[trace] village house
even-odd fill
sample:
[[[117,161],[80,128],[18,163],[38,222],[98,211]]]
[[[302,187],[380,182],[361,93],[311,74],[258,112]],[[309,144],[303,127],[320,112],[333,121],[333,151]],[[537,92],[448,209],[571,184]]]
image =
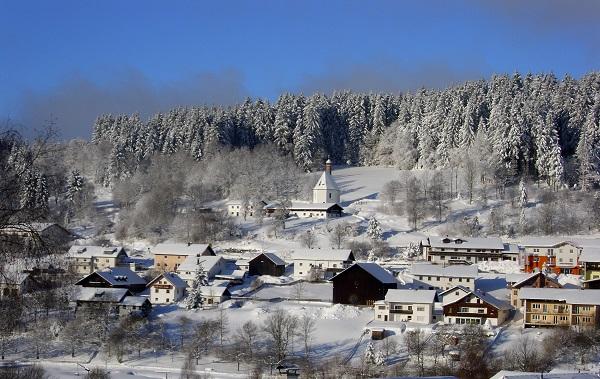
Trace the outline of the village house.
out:
[[[124,288],[128,289],[133,293],[140,292],[144,290],[146,286],[146,281],[134,272],[128,268],[120,267],[112,267],[98,270],[86,276],[75,283],[77,285],[85,287],[110,288]]]
[[[325,165],[325,170],[313,188],[312,202],[307,202],[293,201],[290,206],[284,207],[279,202],[274,202],[267,204],[264,208],[266,215],[274,215],[277,211],[281,211],[285,212],[289,215],[294,215],[300,218],[320,218],[324,219],[329,218],[341,217],[343,213],[343,208],[339,205],[341,192],[332,175],[332,162],[328,159]]]
[[[34,236],[43,242],[52,246],[61,246],[73,240],[75,237],[72,233],[60,225],[55,223],[44,223],[35,222],[31,223],[25,223],[17,225],[12,225],[2,228],[1,233],[5,235],[12,235],[22,237],[30,237]]]
[[[294,267],[293,276],[298,279],[308,278],[311,279],[330,279],[336,274],[351,266],[355,260],[355,258],[351,250],[347,249],[295,249],[291,255]]]
[[[226,269],[228,263],[221,256],[198,256],[190,255],[180,264],[176,272],[178,276],[184,280],[191,288],[196,278],[197,272],[201,264],[207,279],[212,279]]]
[[[97,310],[103,310],[107,308],[114,315],[122,317],[130,314],[134,312],[145,316],[149,314],[151,309],[151,302],[145,297],[132,296],[131,292],[127,289],[123,288],[106,288],[78,287],[73,299],[76,304],[76,313],[85,312],[93,312]],[[134,299],[127,299],[129,297]]]
[[[189,257],[214,256],[216,255],[210,244],[175,243],[160,243],[153,247],[151,250],[154,256],[154,264],[155,268],[163,271],[170,272],[177,271],[180,265]]]
[[[129,267],[130,265],[127,254],[122,246],[111,246],[107,247],[99,246],[71,246],[66,256],[70,261],[70,267],[73,272],[82,275],[88,275],[97,270],[114,267]]]
[[[252,276],[261,275],[282,276],[285,272],[285,268],[286,264],[283,260],[273,253],[267,253],[262,253],[258,255],[249,261],[249,268],[248,275]]]
[[[521,245],[523,252],[523,270],[528,273],[547,270],[559,274],[571,274],[580,275],[582,272],[580,258],[582,254],[589,263],[589,274],[591,279],[597,267],[594,261],[598,256],[594,251],[600,247],[600,240],[596,239],[564,239],[545,236],[547,237],[532,237],[523,239]],[[584,250],[590,250],[590,254],[584,254]],[[600,275],[596,270],[596,275]]]
[[[522,288],[519,293],[519,298],[524,302],[523,309],[524,318],[523,316],[524,327],[565,326],[598,327],[600,318],[599,308],[600,306],[600,291],[596,290],[568,289],[544,288]]]
[[[456,286],[439,293],[438,294],[438,298],[440,302],[444,305],[455,301],[463,297],[472,291],[472,290],[463,286]]]
[[[457,285],[463,286],[471,290],[475,290],[475,280],[478,274],[478,270],[477,266],[471,265],[458,265],[446,266],[436,265],[425,263],[420,264],[413,264],[411,268],[410,273],[413,278],[413,287],[420,289],[434,289],[443,291],[454,287]]]
[[[247,271],[249,271],[249,260],[247,259],[239,259],[235,261],[235,263],[236,267],[240,270]]]
[[[268,203],[262,200],[254,201],[247,201],[244,208],[244,202],[239,200],[231,200],[227,202],[227,211],[229,215],[234,217],[241,216],[254,216],[257,211],[264,212],[264,208]]]
[[[536,273],[528,274],[527,276],[516,282],[512,283],[508,282],[508,287],[510,294],[510,301],[512,306],[516,308],[520,308],[524,306],[524,302],[519,300],[519,293],[522,288],[562,288],[562,286],[559,282],[554,279],[550,278],[540,271]]]
[[[159,275],[148,283],[146,286],[150,292],[149,296],[154,304],[169,304],[176,303],[184,297],[187,284],[184,280],[174,273],[164,272]]]
[[[204,305],[212,305],[219,304],[229,299],[230,299],[231,295],[229,291],[226,286],[216,286],[201,286],[200,289],[202,301]]]
[[[32,279],[29,274],[21,271],[15,270],[4,270],[0,276],[0,299],[11,297],[19,297],[27,292],[36,284],[32,282]]]
[[[473,237],[465,238],[457,238],[432,236],[420,242],[420,246],[423,258],[429,262],[437,264],[474,264],[479,262],[494,261],[504,261],[506,260],[518,262],[519,258],[519,250],[517,245],[502,242],[500,238],[477,238]]]
[[[463,296],[451,302],[443,304],[444,322],[448,324],[470,324],[498,326],[505,322],[508,318],[512,307],[506,302],[496,298],[489,294],[482,291],[471,291]]]
[[[589,280],[600,279],[600,247],[585,246],[579,258],[580,264],[583,271],[582,275],[583,275],[584,280]]]
[[[357,305],[365,305],[372,306],[376,301],[385,299],[386,294],[389,289],[396,289],[398,283],[395,277],[389,272],[375,263],[356,263],[339,273],[330,280],[333,284],[333,303]]]
[[[389,289],[384,300],[377,301],[374,305],[375,313],[375,320],[380,321],[395,321],[416,323],[423,324],[430,324],[434,322],[434,303],[438,300],[436,290],[396,289]]]

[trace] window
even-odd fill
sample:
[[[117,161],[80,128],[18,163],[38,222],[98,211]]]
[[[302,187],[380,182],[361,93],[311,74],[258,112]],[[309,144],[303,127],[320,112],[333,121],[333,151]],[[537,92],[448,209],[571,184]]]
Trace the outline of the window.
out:
[[[452,283],[452,278],[451,277],[448,279],[450,283],[451,281]]]
[[[299,266],[302,266],[303,265],[302,262],[299,262]]]
[[[408,310],[412,310],[412,306],[409,305],[408,308]]]
[[[159,293],[159,289],[157,288],[155,288],[155,293]]]
[[[445,260],[445,256],[440,256],[440,260]]]
[[[470,280],[469,278],[466,278],[466,281],[467,283],[471,281]]]
[[[337,264],[334,263],[333,266],[333,268],[337,268]]]
[[[423,307],[417,307],[417,311],[421,312],[425,311],[425,308]]]
[[[465,307],[460,307],[459,312],[462,313],[467,313],[469,312],[469,308]]]
[[[429,276],[428,279],[428,281],[431,281],[431,276]]]
[[[435,279],[436,280],[439,282],[440,281],[440,277],[438,276],[436,276]]]
[[[481,308],[479,309],[478,309],[477,313],[482,314],[486,313],[485,312],[485,309]]]
[[[377,315],[377,318],[380,319],[381,319],[381,315]]]
[[[158,302],[160,300],[157,298],[155,298],[155,302]]]
[[[169,289],[166,289],[166,292],[167,294],[171,292],[170,291]]]
[[[540,304],[536,303],[533,303],[532,305],[532,309],[539,309],[541,308]]]
[[[461,282],[462,282],[462,278],[459,278],[458,281]]]

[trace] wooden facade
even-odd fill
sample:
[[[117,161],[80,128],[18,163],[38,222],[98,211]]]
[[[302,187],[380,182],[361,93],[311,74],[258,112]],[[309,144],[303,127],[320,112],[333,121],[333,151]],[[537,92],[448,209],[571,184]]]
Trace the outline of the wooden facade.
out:
[[[397,288],[397,282],[383,282],[369,273],[358,264],[355,264],[337,275],[331,279],[333,286],[333,303],[357,305],[372,305],[375,301],[385,299],[388,290]]]
[[[129,290],[134,293],[143,291],[146,287],[145,281],[140,277],[135,274],[135,280],[131,281],[130,277],[130,281],[117,279],[112,283],[108,280],[102,276],[96,271],[89,275],[76,282],[76,285],[80,285],[84,287],[101,288],[125,288]]]
[[[494,326],[501,325],[508,317],[510,307],[504,305],[500,306],[494,302],[486,301],[484,296],[482,294],[478,295],[473,292],[451,303],[445,304],[443,307],[444,319],[447,324],[475,324],[482,325],[489,323]]]
[[[274,259],[263,253],[255,257],[249,261],[249,266],[248,275],[253,276],[257,275],[261,275],[282,276],[285,271],[285,266],[284,262],[279,259]]]
[[[549,278],[541,272],[539,272],[526,279],[509,286],[511,305],[515,307],[515,308],[523,306],[523,303],[519,299],[518,293],[521,288],[562,288],[562,285],[555,280]]]

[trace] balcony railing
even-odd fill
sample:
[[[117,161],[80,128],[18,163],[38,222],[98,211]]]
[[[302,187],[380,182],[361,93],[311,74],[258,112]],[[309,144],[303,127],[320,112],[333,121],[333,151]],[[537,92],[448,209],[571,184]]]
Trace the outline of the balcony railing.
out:
[[[412,310],[398,309],[390,309],[390,313],[395,314],[413,314],[413,312]]]

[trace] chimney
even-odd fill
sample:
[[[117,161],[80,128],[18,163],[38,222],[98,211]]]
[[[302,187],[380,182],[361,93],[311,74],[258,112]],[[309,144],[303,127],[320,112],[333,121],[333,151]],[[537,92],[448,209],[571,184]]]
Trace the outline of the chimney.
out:
[[[325,172],[329,173],[330,175],[332,172],[332,163],[330,159],[328,158],[325,164]]]

